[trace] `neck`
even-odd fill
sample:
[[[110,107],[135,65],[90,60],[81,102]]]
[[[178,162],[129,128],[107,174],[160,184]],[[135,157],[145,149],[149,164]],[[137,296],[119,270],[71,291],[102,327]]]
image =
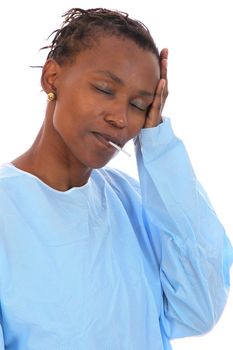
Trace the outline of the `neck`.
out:
[[[50,115],[53,115],[47,111],[45,120],[33,144],[29,150],[12,162],[16,167],[32,174],[36,176],[50,187],[60,191],[65,191],[73,187],[79,187],[84,185],[88,180],[91,174],[91,169],[80,163],[66,148],[60,136],[55,131],[52,125]]]

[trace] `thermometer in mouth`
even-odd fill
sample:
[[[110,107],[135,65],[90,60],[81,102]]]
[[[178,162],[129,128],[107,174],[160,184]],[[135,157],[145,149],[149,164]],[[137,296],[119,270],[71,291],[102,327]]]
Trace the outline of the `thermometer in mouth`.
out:
[[[108,143],[114,147],[119,151],[123,152],[125,154],[129,157],[131,157],[131,156],[128,152],[124,150],[120,147],[111,141],[108,141]]]

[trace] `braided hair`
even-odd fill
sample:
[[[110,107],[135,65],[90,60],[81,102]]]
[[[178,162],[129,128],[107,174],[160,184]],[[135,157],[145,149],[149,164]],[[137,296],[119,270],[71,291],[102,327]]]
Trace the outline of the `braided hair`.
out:
[[[129,39],[136,43],[140,48],[153,52],[159,59],[159,53],[155,43],[147,27],[139,21],[130,18],[127,13],[118,11],[101,8],[95,8],[86,10],[79,8],[72,8],[63,15],[64,19],[60,29],[53,31],[49,38],[53,36],[51,44],[42,48],[50,50],[47,56],[47,59],[52,58],[61,65],[72,61],[77,54],[83,50],[91,48],[97,43],[100,37],[105,35],[119,37],[125,39]]]

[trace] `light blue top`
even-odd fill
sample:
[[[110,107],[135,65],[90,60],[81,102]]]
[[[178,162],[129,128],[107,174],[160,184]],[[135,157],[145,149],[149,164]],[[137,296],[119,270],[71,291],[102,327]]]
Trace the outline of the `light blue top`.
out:
[[[173,134],[169,118],[157,127],[142,130],[136,144],[140,183],[119,171],[106,168],[94,170],[86,185],[63,192],[52,189],[34,176],[7,164],[0,168],[0,350],[171,350],[169,339],[200,334],[209,331],[220,317],[226,302],[229,285],[229,269],[233,259],[233,250],[215,213],[193,171],[184,144]]]

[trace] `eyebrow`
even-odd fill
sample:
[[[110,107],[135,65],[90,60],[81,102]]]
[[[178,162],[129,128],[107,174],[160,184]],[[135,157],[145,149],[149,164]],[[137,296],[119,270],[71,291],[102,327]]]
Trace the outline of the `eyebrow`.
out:
[[[99,70],[94,72],[102,74],[106,76],[115,82],[119,85],[125,85],[124,81],[117,76],[113,73],[111,71],[105,70]],[[139,95],[147,97],[154,97],[154,93],[152,93],[148,91],[144,90],[140,90],[139,92],[138,90]]]

